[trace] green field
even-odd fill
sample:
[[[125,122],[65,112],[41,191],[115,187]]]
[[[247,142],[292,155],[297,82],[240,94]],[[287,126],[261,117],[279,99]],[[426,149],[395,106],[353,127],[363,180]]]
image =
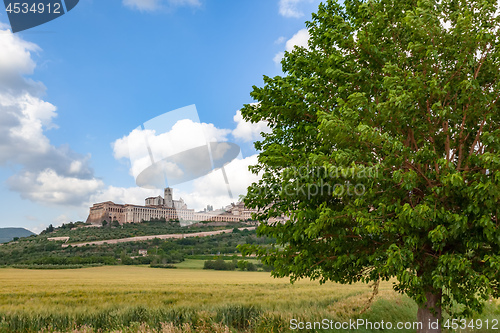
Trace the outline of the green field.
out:
[[[342,321],[351,318],[366,318],[371,320],[416,321],[416,305],[407,298],[392,292],[390,281],[381,283],[379,293],[370,309],[360,315],[371,294],[371,289],[365,284],[343,285],[331,283],[320,285],[316,282],[300,281],[291,285],[287,279],[275,279],[265,272],[219,271],[193,269],[201,265],[203,261],[188,260],[181,265],[189,269],[157,269],[133,266],[109,266],[69,270],[25,270],[8,268],[0,269],[0,332],[37,332],[44,328],[44,332],[97,332],[98,328],[105,332],[186,332],[190,330],[200,332],[288,332],[289,320],[295,318],[305,321],[328,319]],[[489,309],[491,317],[499,310],[497,304]]]
[[[204,260],[188,259],[187,259],[183,261],[183,262],[175,264],[174,266],[181,269],[203,269],[204,265]],[[250,262],[254,264],[258,264],[260,261],[256,259],[251,259],[245,258],[244,260],[248,262]],[[213,256],[212,260],[218,256]]]

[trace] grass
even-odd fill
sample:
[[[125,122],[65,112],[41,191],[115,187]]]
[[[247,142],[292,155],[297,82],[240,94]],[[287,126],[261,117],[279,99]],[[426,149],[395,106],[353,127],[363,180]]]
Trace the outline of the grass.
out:
[[[175,267],[182,269],[203,269],[204,265],[204,260],[190,259],[185,259],[183,262],[175,264]]]
[[[182,269],[203,269],[205,260],[193,259],[185,259],[183,262],[175,264],[175,267]],[[243,258],[239,257],[238,260],[243,260],[257,264],[260,262],[258,259],[253,259]],[[214,260],[214,258],[219,258],[216,256],[211,256],[210,259],[206,259],[209,260]]]
[[[42,270],[26,270],[5,268],[0,270],[0,312],[30,309],[35,311],[48,308],[66,310],[68,306],[77,311],[84,310],[89,307],[97,309],[109,308],[119,304],[132,304],[153,307],[169,304],[180,306],[198,307],[204,304],[222,304],[229,303],[252,304],[265,304],[268,309],[288,309],[301,307],[312,302],[327,305],[339,299],[369,291],[369,287],[362,285],[352,285],[342,286],[331,283],[320,287],[317,282],[300,281],[292,286],[287,279],[273,279],[268,273],[260,272],[189,270],[184,269],[168,270],[129,266],[106,266],[85,269],[52,271]],[[385,290],[391,286],[384,284]]]
[[[194,260],[185,262],[186,269],[179,268],[170,270],[133,266],[107,266],[70,270],[29,270],[6,268],[0,269],[0,332],[93,332],[191,332],[290,332],[289,323],[292,318],[304,321],[320,320],[324,318],[340,321],[359,318],[373,320],[416,321],[416,306],[413,301],[392,291],[390,282],[381,283],[378,296],[368,311],[361,315],[372,290],[365,284],[342,285],[331,283],[320,285],[316,282],[300,281],[291,285],[287,279],[275,279],[265,272],[217,271],[192,269],[200,265]],[[491,305],[487,316],[496,316],[498,305]],[[359,330],[355,332],[373,332],[369,330]]]

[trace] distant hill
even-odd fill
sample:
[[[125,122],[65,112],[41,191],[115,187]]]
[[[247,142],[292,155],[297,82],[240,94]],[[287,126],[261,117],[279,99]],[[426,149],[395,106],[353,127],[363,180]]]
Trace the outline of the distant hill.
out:
[[[0,228],[0,243],[5,243],[10,241],[14,239],[14,237],[27,237],[33,235],[34,235],[34,233],[26,229],[22,228]]]

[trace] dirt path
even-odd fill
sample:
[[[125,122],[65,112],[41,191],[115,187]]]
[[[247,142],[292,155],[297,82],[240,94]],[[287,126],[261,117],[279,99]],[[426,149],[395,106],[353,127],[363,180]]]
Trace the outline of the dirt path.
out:
[[[50,237],[52,238],[47,238],[48,241],[64,241],[66,243],[68,242],[70,237]]]
[[[233,229],[226,229],[222,230],[203,232],[192,233],[176,234],[159,235],[141,236],[125,238],[96,241],[80,243],[68,244],[62,244],[62,247],[66,247],[71,246],[76,247],[80,247],[88,245],[94,245],[113,244],[127,242],[132,242],[148,240],[155,239],[155,238],[162,239],[180,239],[190,237],[203,237],[216,235],[224,233],[232,233]],[[257,227],[248,227],[246,228],[239,228],[239,230],[253,230]]]

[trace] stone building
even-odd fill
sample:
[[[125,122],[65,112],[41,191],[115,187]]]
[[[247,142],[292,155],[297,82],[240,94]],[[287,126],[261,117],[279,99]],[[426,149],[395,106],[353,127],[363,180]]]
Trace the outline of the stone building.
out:
[[[231,204],[223,210],[196,212],[192,209],[189,209],[181,197],[178,201],[173,199],[173,190],[165,187],[164,196],[150,197],[145,199],[145,206],[126,204],[116,204],[110,201],[94,204],[91,208],[86,222],[99,225],[104,221],[108,222],[117,221],[121,224],[128,223],[137,223],[154,219],[176,220],[199,221],[234,222],[245,221],[251,219],[252,214],[255,210],[246,209],[242,203]]]
[[[252,214],[257,212],[256,211],[256,210],[248,208],[246,208],[244,204],[242,202],[239,202],[235,203],[231,203],[231,205],[226,206],[225,211],[232,215],[239,217],[244,220],[248,220],[252,219]]]

